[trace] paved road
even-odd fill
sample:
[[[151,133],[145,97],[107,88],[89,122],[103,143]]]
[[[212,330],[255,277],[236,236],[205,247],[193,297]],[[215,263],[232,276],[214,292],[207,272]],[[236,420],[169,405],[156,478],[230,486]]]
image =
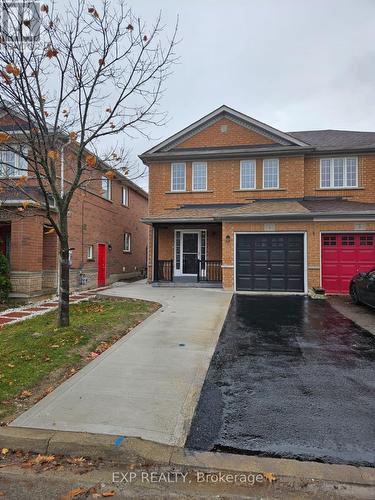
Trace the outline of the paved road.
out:
[[[281,457],[312,459],[329,462],[375,466],[375,337],[348,320],[326,302],[299,297],[265,297],[235,296],[209,369],[186,445],[195,449],[236,451]]]
[[[115,287],[103,293],[106,295],[146,299],[162,303],[163,307],[146,320],[129,334],[13,422],[14,426],[100,433],[141,437],[168,444],[181,445],[185,442],[186,436],[205,376],[230,303],[231,294],[216,289],[162,288],[153,288],[142,281]]]

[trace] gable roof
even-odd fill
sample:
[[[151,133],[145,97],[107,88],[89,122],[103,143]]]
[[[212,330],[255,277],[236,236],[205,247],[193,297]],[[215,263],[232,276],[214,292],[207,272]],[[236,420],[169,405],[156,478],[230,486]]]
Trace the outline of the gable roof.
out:
[[[155,153],[171,151],[178,143],[182,142],[199,131],[211,125],[223,117],[227,118],[241,125],[273,139],[280,144],[286,146],[309,146],[302,140],[279,130],[231,108],[225,105],[223,105],[218,108],[155,146],[143,153],[140,157],[144,158]]]

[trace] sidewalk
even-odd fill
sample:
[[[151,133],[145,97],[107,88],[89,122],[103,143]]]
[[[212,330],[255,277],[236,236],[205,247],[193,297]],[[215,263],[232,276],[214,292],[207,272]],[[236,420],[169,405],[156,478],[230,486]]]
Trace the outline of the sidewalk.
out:
[[[13,422],[12,426],[109,434],[140,437],[163,443],[183,446],[210,361],[228,309],[232,294],[218,289],[182,289],[154,288],[142,282],[128,284],[121,284],[105,291],[101,295],[106,296],[142,299],[161,303],[162,307],[105,352]]]
[[[4,311],[0,312],[0,328],[6,324],[15,323],[39,315],[52,311],[58,307],[58,297],[48,299],[35,303],[26,305],[16,308],[8,309]],[[75,292],[70,295],[70,303],[72,304],[86,300],[93,296],[97,295],[98,292],[103,291],[108,287],[102,287],[100,288],[87,290],[82,292]]]

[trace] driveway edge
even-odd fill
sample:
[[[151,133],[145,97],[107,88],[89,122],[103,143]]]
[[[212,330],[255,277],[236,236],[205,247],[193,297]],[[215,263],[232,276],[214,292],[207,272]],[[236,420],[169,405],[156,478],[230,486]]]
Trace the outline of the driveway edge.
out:
[[[206,472],[229,472],[261,474],[271,472],[279,479],[307,479],[375,487],[375,468],[346,465],[326,464],[310,461],[306,462],[288,459],[280,459],[243,455],[195,451],[146,440],[140,438],[88,433],[61,431],[51,431],[14,427],[0,428],[0,448],[5,448],[47,454],[80,456],[105,459],[124,464],[128,464],[181,467]]]

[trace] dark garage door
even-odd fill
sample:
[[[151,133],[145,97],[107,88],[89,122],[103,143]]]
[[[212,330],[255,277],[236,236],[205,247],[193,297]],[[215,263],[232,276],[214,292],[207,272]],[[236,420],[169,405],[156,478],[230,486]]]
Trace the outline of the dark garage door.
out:
[[[267,291],[304,292],[304,250],[303,235],[297,234],[238,234],[236,248],[236,288],[240,291]]]

